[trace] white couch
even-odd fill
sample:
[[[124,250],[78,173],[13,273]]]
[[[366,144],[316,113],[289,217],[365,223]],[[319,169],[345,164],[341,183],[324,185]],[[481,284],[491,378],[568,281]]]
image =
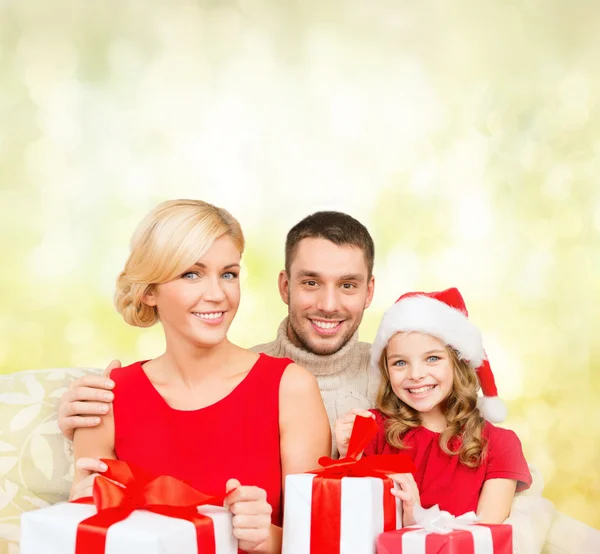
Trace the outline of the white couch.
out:
[[[90,372],[101,372],[97,369],[83,369],[72,368],[25,371],[0,376],[0,554],[18,554],[20,513],[67,499],[73,474],[72,455],[69,444],[60,433],[57,423],[57,408],[60,397],[73,379]],[[600,554],[600,532],[565,515],[555,511],[551,503],[541,496],[543,486],[541,478],[534,470],[534,485],[530,490],[516,496],[510,519],[514,524],[515,542],[515,554]]]

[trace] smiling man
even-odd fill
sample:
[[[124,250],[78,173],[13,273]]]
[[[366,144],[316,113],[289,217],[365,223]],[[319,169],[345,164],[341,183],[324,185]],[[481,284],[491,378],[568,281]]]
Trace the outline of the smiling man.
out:
[[[288,306],[288,317],[280,324],[275,341],[254,347],[253,351],[264,352],[275,357],[288,357],[307,368],[316,376],[331,424],[339,417],[352,409],[372,407],[379,382],[378,373],[369,370],[370,344],[358,341],[358,330],[365,310],[371,304],[374,290],[373,266],[374,262],[374,243],[366,227],[347,214],[324,210],[306,217],[292,228],[287,235],[285,251],[285,268],[279,275],[279,291],[282,299]]]

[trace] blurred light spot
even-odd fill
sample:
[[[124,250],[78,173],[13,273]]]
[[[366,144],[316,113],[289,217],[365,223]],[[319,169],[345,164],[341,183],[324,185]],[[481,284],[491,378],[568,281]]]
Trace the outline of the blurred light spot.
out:
[[[31,275],[34,282],[44,277],[51,278],[61,277],[67,275],[76,268],[77,256],[72,243],[66,237],[64,241],[56,242],[45,239],[42,244],[30,252],[28,256],[28,264]]]
[[[546,167],[551,162],[551,154],[549,151],[548,147],[538,142],[529,141],[524,147],[521,153],[521,162],[524,168],[531,171],[540,170]]]
[[[8,362],[9,348],[9,342],[7,337],[0,337],[0,367],[7,362]],[[17,368],[15,369],[19,369],[21,368]]]
[[[439,170],[436,161],[418,165],[412,173],[410,181],[408,185],[409,189],[417,196],[423,197],[432,195],[439,183]]]
[[[580,235],[582,228],[582,219],[579,212],[569,208],[558,212],[555,223],[559,236],[563,237],[574,238]]]
[[[90,321],[78,319],[73,319],[65,326],[65,338],[73,345],[79,346],[80,345],[87,345],[93,342],[95,333],[95,329],[93,324]]]
[[[570,494],[563,498],[557,508],[561,511],[574,518],[587,520],[591,507],[587,500],[582,495],[570,490]]]
[[[204,14],[208,16],[212,32],[216,35],[228,35],[233,36],[240,32],[241,20],[239,11],[230,6],[221,5],[217,5]]]
[[[558,120],[560,121],[563,128],[568,131],[574,131],[581,128],[588,122],[589,116],[589,111],[587,107],[583,105],[579,105],[575,106],[564,106],[558,113]]]
[[[538,443],[537,448],[534,449],[535,453],[527,462],[533,465],[541,472],[546,483],[550,482],[553,478],[556,472],[556,462],[552,453],[548,451],[546,445]],[[544,442],[547,439],[543,438]]]
[[[489,201],[487,197],[484,193],[473,191],[462,196],[457,199],[456,214],[456,230],[460,238],[466,241],[484,241],[488,236],[493,220],[493,215],[490,209]]]
[[[421,290],[418,286],[422,286],[421,279],[421,260],[415,251],[403,245],[397,245],[389,251],[384,267],[375,269],[377,291],[386,292],[385,296],[382,294],[375,294],[373,302],[372,309],[384,311],[395,302],[401,294],[410,290]]]
[[[588,80],[582,75],[577,73],[567,76],[561,83],[558,90],[561,101],[565,106],[576,107],[587,104],[589,102],[591,92]]]
[[[495,337],[492,333],[485,332],[484,335],[484,343],[487,355],[494,374],[498,390],[499,396],[509,401],[519,398],[523,393],[523,385],[522,381],[523,373],[523,367],[516,354],[512,353],[506,347],[502,345],[500,339]]]
[[[547,294],[548,281],[550,276],[550,271],[554,266],[554,253],[549,250],[538,250],[530,253],[525,259],[517,278],[519,295],[523,298],[528,300],[541,299],[545,298]]]
[[[164,335],[162,330],[162,326],[159,323],[156,327],[140,330],[141,334],[136,343],[137,358],[140,360],[145,359],[153,359],[164,353],[165,345]]]
[[[552,168],[541,190],[542,194],[554,200],[565,201],[569,199],[571,193],[571,189],[573,181],[573,176],[572,171],[567,165],[557,165]]]

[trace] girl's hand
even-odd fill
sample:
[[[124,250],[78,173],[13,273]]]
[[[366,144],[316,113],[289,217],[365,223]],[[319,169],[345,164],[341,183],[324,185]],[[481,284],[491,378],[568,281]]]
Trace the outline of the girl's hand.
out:
[[[265,550],[271,534],[271,518],[272,508],[266,499],[266,490],[253,486],[242,486],[238,480],[230,479],[226,484],[226,491],[225,506],[232,512],[233,533],[239,542],[239,549],[249,552]]]
[[[76,460],[76,470],[78,474],[84,476],[79,481],[73,484],[70,495],[70,500],[75,500],[79,498],[88,497],[92,497],[94,480],[98,475],[107,470],[106,464],[98,459],[92,458],[85,458],[83,457]]]
[[[366,410],[357,409],[353,409],[347,413],[336,421],[334,427],[334,432],[336,444],[338,449],[340,458],[344,458],[347,454],[349,442],[356,416],[375,418],[374,414]]]
[[[407,473],[403,474],[394,474],[389,476],[395,483],[399,485],[400,489],[392,488],[391,491],[393,495],[402,500],[403,514],[403,526],[413,525],[416,523],[414,515],[415,506],[420,506],[420,497],[416,481],[411,473]]]

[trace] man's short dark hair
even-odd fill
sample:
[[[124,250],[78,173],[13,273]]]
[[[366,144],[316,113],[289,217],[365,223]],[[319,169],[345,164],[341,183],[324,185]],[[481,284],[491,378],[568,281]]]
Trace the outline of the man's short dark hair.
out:
[[[287,234],[285,250],[285,269],[289,276],[291,262],[295,255],[299,242],[306,238],[322,238],[330,241],[336,245],[358,247],[363,251],[368,270],[369,278],[372,274],[374,262],[374,242],[366,227],[357,220],[349,215],[341,212],[331,211],[319,211],[304,218],[291,229]]]

